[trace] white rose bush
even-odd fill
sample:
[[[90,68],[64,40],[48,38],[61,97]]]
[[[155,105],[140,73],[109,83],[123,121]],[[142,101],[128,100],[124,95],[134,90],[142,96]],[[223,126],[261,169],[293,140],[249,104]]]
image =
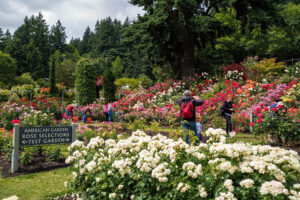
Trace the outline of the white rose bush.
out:
[[[209,129],[208,133],[214,140],[206,144],[202,143],[198,146],[189,145],[180,139],[176,141],[161,135],[157,135],[152,137],[139,130],[126,139],[110,140],[104,141],[101,137],[93,138],[87,146],[77,141],[70,146],[70,155],[66,161],[71,164],[73,178],[67,185],[86,200],[99,199],[200,199],[213,199],[217,200],[234,199],[300,199],[300,186],[299,182],[300,172],[300,164],[299,157],[296,152],[276,147],[240,143],[226,144],[224,138],[224,131],[217,129]]]

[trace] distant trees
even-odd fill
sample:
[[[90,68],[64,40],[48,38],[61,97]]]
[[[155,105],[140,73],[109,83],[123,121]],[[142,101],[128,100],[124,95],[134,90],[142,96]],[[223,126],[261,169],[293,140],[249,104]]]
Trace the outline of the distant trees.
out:
[[[49,77],[49,59],[58,49],[60,59],[55,64],[55,77],[57,82],[63,82],[69,87],[74,86],[76,64],[80,58],[88,58],[95,68],[97,76],[103,75],[106,68],[110,68],[116,79],[122,77],[137,78],[144,75],[152,79],[163,80],[170,78],[181,78],[191,75],[194,69],[213,72],[221,66],[229,63],[242,61],[246,56],[275,57],[279,61],[300,57],[300,22],[299,18],[300,12],[300,0],[294,0],[289,1],[283,0],[274,1],[270,0],[251,1],[247,0],[235,1],[225,0],[221,1],[209,0],[153,0],[149,1],[141,0],[130,0],[132,4],[142,7],[145,12],[134,21],[126,19],[123,23],[116,19],[107,18],[96,21],[95,27],[87,27],[82,38],[72,38],[69,45],[66,41],[65,28],[59,19],[50,29],[41,13],[36,16],[25,17],[23,24],[19,26],[13,35],[0,28],[0,50],[10,55],[16,62],[16,72],[19,76],[24,73],[30,73],[34,80]]]
[[[63,27],[59,19],[56,24],[51,27],[50,35],[49,37],[51,49],[51,53],[53,53],[57,50],[61,51],[59,52],[63,52],[65,51],[66,43],[66,39],[67,37],[65,31],[65,27]]]

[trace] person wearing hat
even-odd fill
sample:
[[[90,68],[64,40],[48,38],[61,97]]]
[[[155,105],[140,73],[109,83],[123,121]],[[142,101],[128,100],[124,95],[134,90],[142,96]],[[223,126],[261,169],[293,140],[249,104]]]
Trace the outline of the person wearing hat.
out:
[[[181,123],[184,134],[186,134],[186,131],[193,131],[195,135],[196,136],[197,136],[196,119],[196,107],[201,105],[203,104],[203,100],[198,97],[200,96],[192,96],[192,93],[188,90],[187,89],[184,93],[182,98],[177,101],[177,102],[180,107],[180,109]],[[186,143],[189,143],[189,136],[188,133],[185,139]],[[202,138],[198,138],[199,141]]]

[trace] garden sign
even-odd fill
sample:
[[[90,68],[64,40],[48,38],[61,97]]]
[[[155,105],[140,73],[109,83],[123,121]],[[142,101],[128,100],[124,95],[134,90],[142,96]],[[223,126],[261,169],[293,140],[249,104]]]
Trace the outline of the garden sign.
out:
[[[72,126],[63,126],[51,127],[47,126],[37,127],[39,126],[31,127],[20,127],[19,124],[15,124],[14,126],[13,143],[13,149],[11,170],[13,174],[15,172],[18,170],[18,161],[19,147],[21,146],[44,145],[51,144],[72,143],[75,139],[76,124],[72,122]]]

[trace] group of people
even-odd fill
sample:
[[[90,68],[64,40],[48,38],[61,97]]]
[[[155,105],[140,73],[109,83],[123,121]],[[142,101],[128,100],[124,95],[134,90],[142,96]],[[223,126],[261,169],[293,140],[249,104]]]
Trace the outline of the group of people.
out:
[[[192,93],[188,90],[187,89],[184,93],[182,98],[177,101],[177,102],[180,107],[181,124],[184,134],[185,135],[187,131],[190,131],[194,132],[195,136],[197,136],[196,144],[200,142],[202,139],[202,131],[201,120],[202,118],[199,113],[196,112],[196,107],[197,107],[203,104],[203,100],[198,97],[200,96],[192,96]],[[226,131],[228,137],[232,131],[232,127],[231,116],[234,110],[233,111],[232,99],[232,95],[228,95],[226,100],[223,105],[222,108],[224,112],[224,116],[226,120]],[[188,133],[185,138],[186,143],[190,143],[189,142],[190,137]]]
[[[202,118],[200,114],[196,112],[196,107],[197,107],[203,104],[203,100],[198,96],[192,96],[192,93],[188,90],[186,90],[182,98],[178,100],[177,104],[178,103],[180,107],[181,125],[184,133],[186,134],[187,131],[193,131],[197,137],[196,143],[199,143],[202,139],[202,131],[201,120]],[[228,136],[231,131],[232,133],[232,127],[231,116],[233,112],[232,99],[232,95],[228,95],[227,98],[222,107],[226,121],[226,132]],[[107,102],[103,106],[103,112],[105,116],[105,120],[109,122],[113,122],[113,112],[114,108],[111,102]],[[90,108],[88,106],[84,106],[80,111],[82,115],[83,122],[86,123],[88,117],[91,117],[92,113]],[[68,116],[73,117],[74,113],[73,112],[74,108],[78,108],[78,104],[72,104],[68,105],[66,111]],[[143,104],[139,101],[132,107],[138,111],[144,110]],[[189,133],[184,140],[189,144]],[[122,95],[121,99],[123,97],[123,93]]]
[[[103,113],[105,116],[105,121],[110,122],[114,121],[113,120],[113,111],[114,109],[112,103],[108,102],[107,103],[103,105]],[[86,123],[87,123],[87,119],[92,116],[92,113],[90,107],[86,106],[81,109],[80,110],[82,117],[83,122]],[[67,116],[72,117],[74,116],[74,108],[78,108],[78,106],[75,102],[75,104],[68,105],[66,109]]]

